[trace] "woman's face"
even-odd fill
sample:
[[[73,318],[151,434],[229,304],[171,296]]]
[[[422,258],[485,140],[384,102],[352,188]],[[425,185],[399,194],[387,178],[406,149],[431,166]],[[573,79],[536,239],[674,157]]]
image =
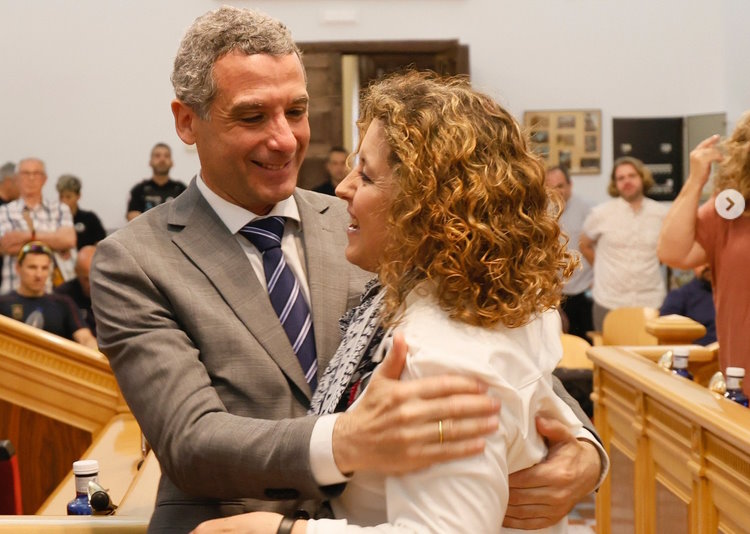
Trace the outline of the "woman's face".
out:
[[[387,237],[386,220],[393,193],[393,178],[392,171],[388,163],[388,157],[391,151],[386,141],[381,122],[375,119],[369,126],[361,144],[357,162],[352,170],[336,188],[337,196],[347,201],[351,222],[347,230],[348,244],[345,253],[349,262],[365,270],[372,272],[376,271],[385,246]]]

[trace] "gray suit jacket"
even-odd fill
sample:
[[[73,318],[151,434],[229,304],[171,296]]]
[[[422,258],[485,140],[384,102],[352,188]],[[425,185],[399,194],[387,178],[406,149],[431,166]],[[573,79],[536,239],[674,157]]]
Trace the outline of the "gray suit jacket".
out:
[[[108,357],[123,394],[158,457],[163,471],[151,531],[187,531],[205,519],[260,509],[287,511],[314,506],[302,500],[329,497],[332,489],[319,487],[312,478],[309,463],[309,440],[316,417],[305,417],[311,393],[289,342],[243,250],[199,192],[194,180],[183,195],[142,215],[100,243],[91,272],[92,299],[97,321],[100,348]],[[343,251],[346,244],[345,226],[348,220],[344,204],[336,198],[297,189],[295,197],[300,212],[304,261],[307,273],[320,374],[324,371],[339,342],[338,319],[356,301],[368,275],[347,263]],[[260,502],[252,499],[286,499],[274,502]]]

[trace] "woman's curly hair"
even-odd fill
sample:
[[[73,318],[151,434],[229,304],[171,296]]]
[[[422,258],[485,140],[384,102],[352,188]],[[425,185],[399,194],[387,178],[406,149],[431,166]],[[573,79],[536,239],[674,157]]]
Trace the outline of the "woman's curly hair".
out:
[[[746,111],[741,117],[731,136],[722,143],[721,147],[725,153],[725,157],[719,167],[714,183],[716,192],[729,188],[739,191],[747,201],[750,201],[750,111]]]
[[[564,280],[570,275],[577,261],[568,253],[555,217],[559,210],[552,207],[544,185],[545,173],[541,161],[529,150],[528,143],[515,119],[490,97],[472,89],[465,77],[441,78],[432,73],[410,71],[388,77],[371,85],[362,99],[359,126],[362,136],[373,120],[380,121],[391,152],[389,158],[394,178],[392,204],[386,221],[389,237],[377,272],[385,291],[383,317],[386,324],[392,324],[407,294],[422,281],[434,282],[439,303],[453,318],[473,325],[490,326],[501,323],[510,328],[526,324],[534,314],[558,305]]]

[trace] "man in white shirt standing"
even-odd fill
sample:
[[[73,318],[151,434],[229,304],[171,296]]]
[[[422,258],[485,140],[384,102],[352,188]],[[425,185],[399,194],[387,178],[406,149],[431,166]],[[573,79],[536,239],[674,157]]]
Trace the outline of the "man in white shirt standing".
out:
[[[569,279],[563,289],[564,298],[561,304],[561,309],[565,314],[569,324],[568,333],[581,337],[585,339],[587,332],[593,330],[592,311],[592,302],[585,292],[591,287],[593,279],[593,272],[590,264],[584,257],[579,254],[580,266]],[[591,210],[590,206],[578,196],[572,193],[572,182],[567,168],[563,166],[555,166],[548,169],[546,173],[546,187],[558,193],[563,204],[559,222],[561,229],[569,237],[568,247],[571,251],[580,252],[579,244],[584,222]]]
[[[659,307],[665,297],[666,289],[656,250],[661,224],[667,212],[667,207],[644,196],[654,183],[651,173],[639,159],[624,156],[614,162],[608,193],[615,199],[594,207],[585,222],[580,240],[580,251],[593,267],[594,274],[593,295],[593,315],[594,327],[601,332],[604,317],[609,310],[621,307]]]

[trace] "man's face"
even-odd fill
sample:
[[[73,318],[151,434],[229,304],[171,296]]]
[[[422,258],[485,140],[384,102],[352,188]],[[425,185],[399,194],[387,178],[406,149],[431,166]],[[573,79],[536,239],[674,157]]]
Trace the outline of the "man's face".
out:
[[[18,169],[19,185],[20,193],[22,197],[37,196],[41,195],[42,190],[47,178],[45,169],[42,162],[34,160],[26,160],[21,162]]]
[[[184,141],[196,143],[202,168],[202,178],[211,189],[226,200],[258,214],[267,214],[275,204],[291,196],[296,186],[298,173],[309,144],[308,97],[302,65],[297,55],[273,56],[266,54],[245,55],[240,53],[229,53],[215,62],[213,73],[217,88],[216,98],[212,102],[207,120],[202,119],[189,110],[190,126],[184,130],[177,129]]]
[[[566,204],[572,194],[572,186],[567,181],[563,172],[558,169],[554,169],[546,174],[546,187],[557,192]]]
[[[42,296],[45,292],[46,283],[50,273],[51,264],[51,260],[49,256],[45,254],[33,253],[27,253],[20,264],[16,264],[17,274],[18,272],[21,293],[30,296]]]
[[[640,200],[643,196],[643,181],[640,175],[632,164],[625,163],[618,166],[615,170],[615,184],[620,196],[629,203]]]
[[[349,171],[346,164],[347,154],[342,152],[334,151],[329,153],[326,163],[326,169],[333,185],[336,186],[345,178]]]
[[[173,165],[170,148],[160,146],[156,146],[152,151],[149,163],[153,171],[153,174],[159,176],[167,176]]]

